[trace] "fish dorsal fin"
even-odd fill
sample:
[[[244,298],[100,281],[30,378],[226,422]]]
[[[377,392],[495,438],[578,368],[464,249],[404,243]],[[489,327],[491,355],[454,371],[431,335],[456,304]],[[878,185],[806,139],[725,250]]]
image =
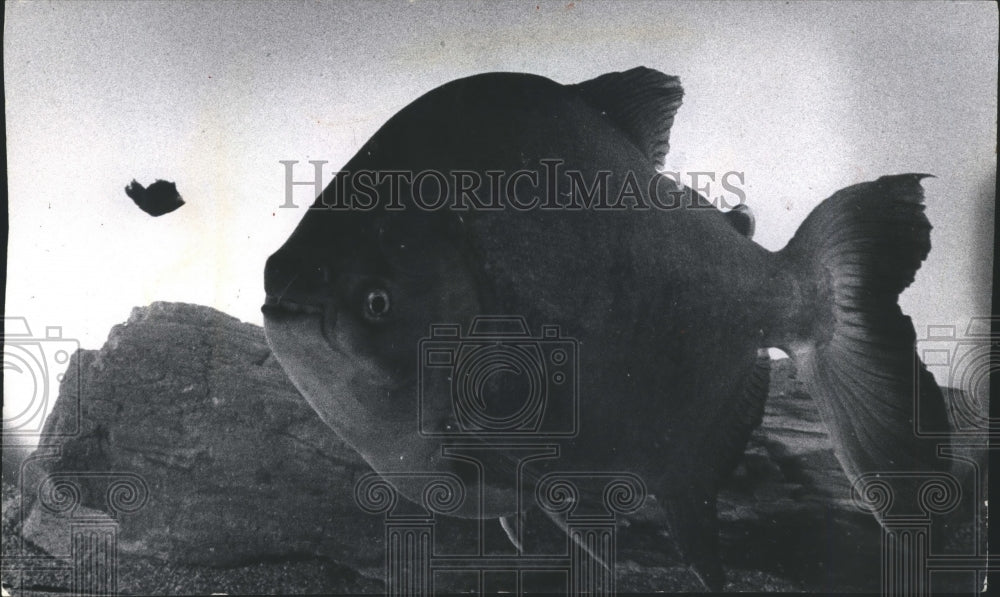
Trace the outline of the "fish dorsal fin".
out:
[[[649,158],[658,168],[669,149],[669,135],[676,112],[682,102],[683,90],[678,77],[669,75],[644,67],[637,67],[627,71],[604,74],[594,79],[574,85],[585,99],[617,124]]]

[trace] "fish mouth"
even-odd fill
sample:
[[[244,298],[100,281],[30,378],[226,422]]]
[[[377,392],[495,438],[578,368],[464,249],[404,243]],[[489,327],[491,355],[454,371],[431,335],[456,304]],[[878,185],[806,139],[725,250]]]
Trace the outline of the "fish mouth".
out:
[[[343,353],[332,339],[331,330],[336,321],[337,312],[335,306],[328,302],[309,302],[292,300],[286,297],[275,297],[271,295],[266,295],[264,304],[260,307],[266,324],[279,325],[304,318],[316,318],[318,327],[327,343],[333,349]]]
[[[348,358],[350,354],[334,341],[333,326],[336,322],[337,311],[334,305],[327,303],[305,302],[291,300],[286,297],[275,297],[267,295],[261,309],[264,319],[266,333],[283,328],[297,327],[301,332],[307,321],[312,321],[311,328],[316,335],[321,336],[324,343],[329,349],[344,358]]]
[[[295,314],[325,314],[326,309],[321,305],[292,301],[285,298],[280,298],[266,295],[264,304],[260,307],[262,312],[266,318],[279,319],[288,315]]]

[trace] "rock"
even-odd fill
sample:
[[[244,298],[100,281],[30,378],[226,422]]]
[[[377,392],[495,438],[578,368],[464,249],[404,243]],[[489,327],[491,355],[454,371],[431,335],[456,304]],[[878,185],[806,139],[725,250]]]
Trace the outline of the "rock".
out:
[[[58,472],[80,487],[81,507],[109,511],[106,473],[133,473],[149,494],[143,507],[119,514],[118,551],[176,562],[219,566],[320,554],[362,568],[379,567],[383,559],[381,518],[363,513],[354,503],[354,481],[371,470],[325,426],[292,386],[270,353],[261,329],[208,308],[182,304],[156,303],[134,310],[126,323],[113,327],[106,345],[99,351],[81,350],[74,356],[58,400],[43,432],[49,436],[74,427],[79,408],[80,434],[60,442],[52,457],[41,447],[26,467],[25,492],[34,497],[47,474]],[[45,502],[36,498],[23,535],[45,547],[53,516],[44,516]]]
[[[39,548],[49,554],[71,554],[73,535],[67,531],[75,521],[85,520],[96,526],[111,526],[115,524],[115,518],[105,512],[83,506],[76,507],[70,517],[46,508],[34,508],[23,522],[22,531],[23,536],[27,537]]]

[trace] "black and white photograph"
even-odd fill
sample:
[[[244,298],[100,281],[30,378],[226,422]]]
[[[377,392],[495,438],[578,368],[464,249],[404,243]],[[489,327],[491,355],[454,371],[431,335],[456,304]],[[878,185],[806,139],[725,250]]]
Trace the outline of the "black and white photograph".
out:
[[[5,0],[3,30],[6,202],[3,317],[2,596],[260,594],[429,595],[603,595],[756,592],[919,596],[984,593],[1000,561],[989,549],[989,459],[1000,425],[990,406],[991,375],[1000,368],[1000,317],[995,316],[998,4],[978,1],[635,1]]]

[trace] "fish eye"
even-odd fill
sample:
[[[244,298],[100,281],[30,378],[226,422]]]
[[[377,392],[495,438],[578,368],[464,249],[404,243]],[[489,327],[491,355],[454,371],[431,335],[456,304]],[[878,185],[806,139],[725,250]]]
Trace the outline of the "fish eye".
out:
[[[390,298],[386,290],[378,288],[367,292],[364,301],[363,311],[366,318],[371,321],[378,321],[387,316],[390,310]]]

